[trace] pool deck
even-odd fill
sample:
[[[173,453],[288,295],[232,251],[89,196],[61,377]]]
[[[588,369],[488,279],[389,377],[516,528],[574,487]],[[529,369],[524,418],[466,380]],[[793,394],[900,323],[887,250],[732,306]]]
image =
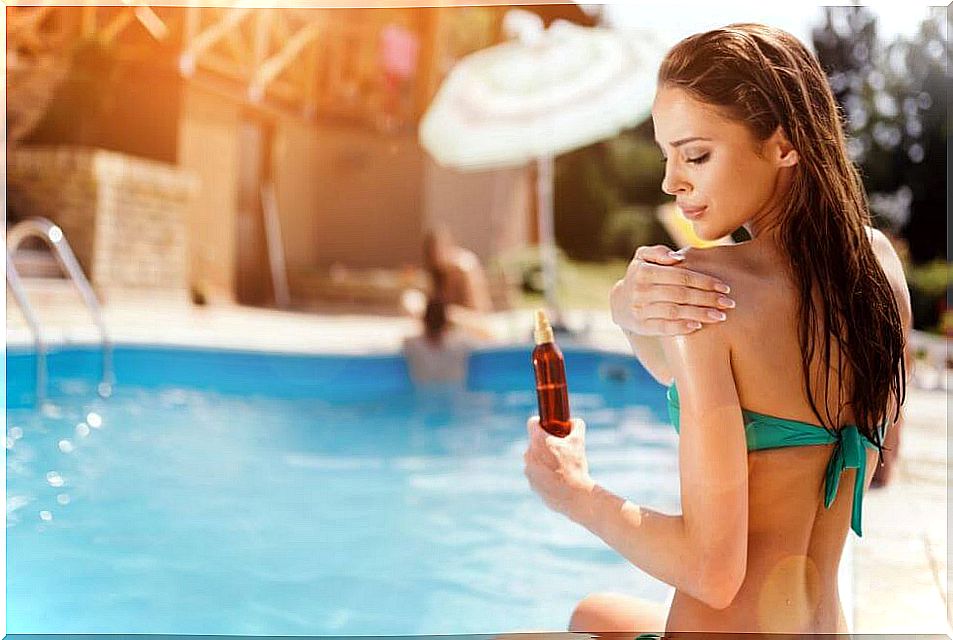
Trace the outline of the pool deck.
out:
[[[854,633],[939,634],[953,636],[950,624],[953,614],[948,596],[947,559],[948,392],[909,386],[899,468],[890,487],[868,491],[864,504],[864,538],[849,537],[848,551],[853,560],[853,578],[842,583],[844,605]],[[180,299],[152,295],[117,298],[104,307],[105,320],[115,343],[146,343],[309,353],[367,353],[398,352],[403,338],[417,332],[417,322],[407,317],[358,314],[342,309],[321,313],[290,312],[229,305],[195,307]],[[29,297],[44,325],[47,342],[87,343],[98,338],[85,310],[59,287],[31,288]],[[581,344],[614,351],[628,351],[627,343],[605,313],[580,312],[568,315],[570,326],[591,325]],[[527,343],[532,322],[532,312],[524,310],[496,313],[487,322],[497,345]],[[31,344],[31,337],[21,316],[8,295],[7,322],[7,345]]]

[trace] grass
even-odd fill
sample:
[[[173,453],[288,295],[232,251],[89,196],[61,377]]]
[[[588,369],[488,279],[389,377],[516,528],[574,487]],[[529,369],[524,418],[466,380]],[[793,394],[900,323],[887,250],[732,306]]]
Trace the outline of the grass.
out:
[[[564,259],[559,262],[557,281],[557,301],[564,309],[584,309],[609,311],[609,302],[608,298],[610,290],[617,280],[623,277],[628,261],[622,259],[605,262],[585,262]],[[544,300],[542,295],[520,291],[515,304],[519,308],[538,308]]]

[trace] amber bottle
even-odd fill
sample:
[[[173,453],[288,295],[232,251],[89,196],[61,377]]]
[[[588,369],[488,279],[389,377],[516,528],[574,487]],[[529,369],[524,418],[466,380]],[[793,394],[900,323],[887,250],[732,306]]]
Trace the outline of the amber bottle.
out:
[[[540,421],[541,427],[550,434],[560,437],[566,437],[570,432],[571,428],[568,393],[563,355],[555,342],[553,331],[543,310],[537,310],[534,334],[536,345],[531,356],[534,368]]]

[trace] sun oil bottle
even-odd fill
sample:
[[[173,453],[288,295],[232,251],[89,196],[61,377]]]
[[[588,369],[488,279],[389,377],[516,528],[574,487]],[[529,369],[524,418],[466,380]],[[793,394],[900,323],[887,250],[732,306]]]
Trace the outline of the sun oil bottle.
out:
[[[532,353],[532,362],[534,367],[540,422],[541,427],[550,434],[560,437],[566,437],[570,432],[571,428],[568,393],[563,354],[555,343],[553,331],[544,311],[540,309],[536,311],[534,335],[536,345]]]

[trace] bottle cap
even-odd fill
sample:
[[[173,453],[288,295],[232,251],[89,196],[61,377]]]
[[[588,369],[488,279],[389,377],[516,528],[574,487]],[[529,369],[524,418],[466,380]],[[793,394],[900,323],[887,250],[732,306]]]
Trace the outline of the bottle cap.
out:
[[[543,309],[538,309],[536,312],[536,316],[534,332],[534,336],[536,344],[541,344],[549,342],[554,342],[554,336],[552,328]]]

